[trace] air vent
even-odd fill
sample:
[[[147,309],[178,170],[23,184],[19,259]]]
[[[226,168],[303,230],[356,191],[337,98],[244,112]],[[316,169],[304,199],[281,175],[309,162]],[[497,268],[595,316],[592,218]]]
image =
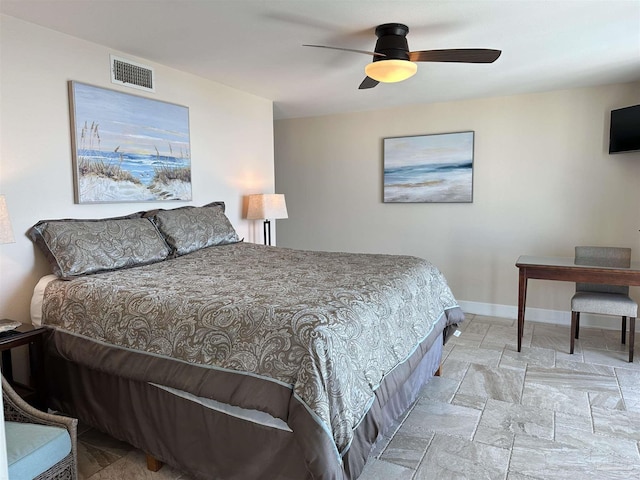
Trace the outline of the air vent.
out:
[[[111,55],[111,79],[112,83],[147,91],[155,92],[154,81],[154,72],[152,68],[132,61]]]

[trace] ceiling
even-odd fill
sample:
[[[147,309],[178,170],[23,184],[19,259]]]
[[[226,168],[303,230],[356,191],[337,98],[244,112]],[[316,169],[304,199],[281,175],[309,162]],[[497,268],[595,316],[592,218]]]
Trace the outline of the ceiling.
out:
[[[526,93],[640,80],[640,0],[440,0],[436,1],[308,0],[1,0],[0,12],[11,16],[193,74],[272,100],[275,120],[416,104]],[[409,50],[461,48],[489,48],[502,50],[502,55],[494,64],[419,63],[418,74],[402,83],[379,85],[371,90],[357,90],[371,57],[363,54],[305,47],[301,44],[318,44],[373,51],[375,44],[374,26],[392,21],[409,25]]]

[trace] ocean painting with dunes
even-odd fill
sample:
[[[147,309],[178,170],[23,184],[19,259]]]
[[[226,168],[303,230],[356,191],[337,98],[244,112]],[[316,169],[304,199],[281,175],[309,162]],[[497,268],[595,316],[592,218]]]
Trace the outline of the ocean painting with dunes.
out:
[[[191,161],[188,107],[73,81],[69,82],[71,106],[75,194],[76,203],[138,202],[168,200],[191,200]]]
[[[473,171],[474,131],[402,137],[385,138],[383,142],[384,158],[384,202],[425,203],[468,203],[473,201]]]

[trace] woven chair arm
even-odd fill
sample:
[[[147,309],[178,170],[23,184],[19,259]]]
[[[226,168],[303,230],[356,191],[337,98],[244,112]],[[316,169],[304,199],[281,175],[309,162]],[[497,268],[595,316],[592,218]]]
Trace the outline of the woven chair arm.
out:
[[[5,420],[26,423],[32,423],[62,427],[68,430],[70,434],[73,433],[72,438],[75,437],[77,426],[77,419],[46,413],[36,409],[30,405],[19,396],[11,386],[7,380],[2,375],[2,388]]]
[[[77,419],[43,412],[34,408],[25,401],[18,395],[5,378],[1,375],[5,421],[10,421],[26,423],[31,423],[65,428],[69,434],[71,442],[71,452],[62,460],[45,472],[35,478],[37,480],[77,480],[78,476],[77,469]]]

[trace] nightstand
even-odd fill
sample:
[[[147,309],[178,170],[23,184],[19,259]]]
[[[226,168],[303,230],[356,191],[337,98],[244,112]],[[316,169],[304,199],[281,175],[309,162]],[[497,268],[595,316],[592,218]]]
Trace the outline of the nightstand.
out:
[[[20,396],[35,407],[39,409],[46,409],[46,394],[44,376],[43,337],[45,330],[44,328],[37,328],[30,324],[23,324],[15,329],[3,332],[0,332],[0,348],[2,363],[2,373]],[[11,349],[24,345],[29,345],[29,358],[32,387],[21,384],[14,381],[13,376],[11,353]]]

